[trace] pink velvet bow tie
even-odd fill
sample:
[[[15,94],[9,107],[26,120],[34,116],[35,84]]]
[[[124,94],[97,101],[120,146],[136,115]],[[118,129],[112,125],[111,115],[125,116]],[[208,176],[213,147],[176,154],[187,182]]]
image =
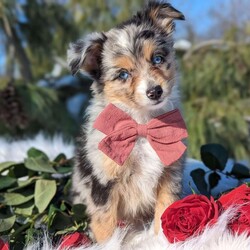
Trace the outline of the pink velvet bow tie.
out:
[[[97,129],[107,135],[99,144],[99,149],[118,164],[123,165],[134,147],[136,140],[139,136],[147,138],[150,144],[157,154],[162,162],[167,166],[169,166],[180,158],[186,149],[186,146],[180,141],[188,136],[185,124],[179,111],[176,109],[167,113],[150,120],[148,124],[138,124],[127,114],[112,104],[109,104],[100,114],[97,118],[94,124],[94,128]]]

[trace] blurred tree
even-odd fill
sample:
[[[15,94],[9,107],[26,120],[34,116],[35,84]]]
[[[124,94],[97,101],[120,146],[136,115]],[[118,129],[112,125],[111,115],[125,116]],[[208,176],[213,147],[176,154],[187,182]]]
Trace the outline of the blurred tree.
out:
[[[22,45],[22,41],[18,35],[17,27],[16,29],[15,25],[17,21],[16,18],[16,13],[17,5],[14,0],[7,1],[5,0],[0,3],[0,24],[2,28],[2,32],[4,33],[6,39],[5,42],[6,50],[9,56],[7,62],[8,62],[7,69],[7,73],[11,79],[13,77],[14,71],[13,64],[14,66],[15,55],[20,67],[20,71],[24,79],[28,81],[32,80],[32,74],[29,60],[25,51]]]
[[[3,37],[6,51],[6,74],[9,78],[13,78],[15,70],[15,65],[17,65],[21,76],[26,82],[31,82],[32,78],[37,79],[42,77],[51,70],[56,60],[58,63],[58,57],[65,57],[67,47],[69,42],[76,39],[81,35],[97,30],[104,31],[130,16],[144,1],[140,0],[135,1],[131,0],[126,1],[110,0],[106,1],[100,0],[96,1],[88,0],[81,1],[71,0],[55,0],[51,1],[41,0],[2,0],[0,3],[0,32]]]
[[[73,38],[78,37],[77,29],[73,22],[73,18],[70,14],[65,5],[61,4],[61,1],[19,0],[2,0],[0,4],[0,22],[1,32],[4,37],[6,52],[7,65],[6,70],[10,78],[13,78],[15,70],[13,65],[17,65],[22,78],[26,83],[31,82],[33,78],[37,79],[44,76],[45,73],[51,70],[54,63],[54,55],[64,55],[67,47],[66,44]]]
[[[222,143],[229,151],[231,157],[238,159],[250,159],[250,136],[246,119],[250,114],[250,64],[248,59],[250,55],[249,38],[250,40],[250,12],[246,11],[249,6],[249,0],[230,0],[225,3],[218,3],[210,12],[212,24],[209,30],[202,35],[192,31],[192,27],[186,29],[186,36],[189,40],[194,42],[192,47],[184,56],[179,58],[181,67],[182,79],[182,90],[184,97],[184,105],[189,133],[189,156],[199,158],[199,146],[206,143]],[[213,40],[210,38],[218,38]]]
[[[50,73],[55,65],[55,63],[63,66],[68,74],[66,59],[66,52],[69,42],[78,39],[81,35],[98,30],[105,31],[124,20],[137,10],[138,6],[142,4],[143,0],[133,0],[119,2],[118,0],[93,1],[87,0],[82,1],[68,0],[0,0],[0,33],[1,45],[4,44],[6,65],[4,75],[0,79],[0,92],[1,96],[0,107],[0,134],[16,136],[35,133],[41,129],[50,133],[58,131],[58,123],[64,123],[61,132],[72,135],[77,129],[77,125],[66,112],[65,101],[77,91],[84,91],[84,87],[72,90],[67,84],[68,88],[65,92],[65,87],[59,90],[53,90],[36,86],[30,87],[40,79],[46,79],[53,82],[56,79],[50,79]],[[21,126],[18,122],[24,115],[29,118],[26,126]],[[82,86],[90,86],[86,84],[89,80],[81,78],[79,81],[83,81]],[[14,106],[19,108],[17,108],[12,112]],[[13,92],[16,95],[9,95]]]
[[[250,64],[248,59],[250,55],[249,44],[220,41],[215,41],[209,42],[204,42],[203,46],[198,45],[185,55],[183,60],[181,60],[182,72],[182,87],[184,98],[184,107],[187,119],[189,134],[189,152],[192,157],[199,157],[198,147],[203,144],[212,142],[222,143],[230,152],[231,157],[242,159],[250,157],[249,139],[247,124],[244,118],[250,114]]]
[[[250,12],[246,10],[249,8],[249,0],[230,0],[225,3],[218,3],[218,7],[211,9],[210,13],[214,24],[211,27],[209,33],[208,31],[206,37],[211,39],[211,37],[218,38],[225,37],[230,40],[239,41],[245,40],[250,37],[249,27],[250,23]]]
[[[82,1],[76,0],[69,0],[69,5],[70,9],[74,15],[74,20],[76,24],[79,28],[81,34],[85,34],[89,32],[96,31],[107,31],[108,29],[130,17],[144,4],[144,0],[129,0],[125,1],[113,0],[96,0],[98,1],[86,0]]]

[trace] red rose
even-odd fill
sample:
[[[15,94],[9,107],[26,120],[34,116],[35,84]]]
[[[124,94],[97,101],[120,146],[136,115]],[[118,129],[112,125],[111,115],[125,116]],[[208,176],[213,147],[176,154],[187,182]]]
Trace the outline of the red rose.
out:
[[[91,243],[90,239],[83,233],[75,232],[74,233],[64,236],[62,242],[59,247],[59,250],[67,249],[71,247],[73,248],[74,247],[85,246],[89,246]]]
[[[250,202],[250,188],[245,184],[244,184],[237,188],[236,188],[230,192],[221,196],[218,201],[219,201],[224,209],[227,209],[229,206],[234,205],[247,204],[245,203]]]
[[[228,226],[232,232],[240,234],[244,232],[247,233],[248,236],[250,236],[250,204],[248,204],[248,205],[240,207],[237,212],[237,216],[230,222]]]
[[[226,209],[231,206],[235,206],[239,205],[238,209],[237,207],[237,212],[233,219],[230,221],[228,226],[231,231],[235,233],[242,234],[240,233],[246,232],[249,237],[250,235],[250,188],[245,184],[244,184],[239,187],[226,194],[221,196],[218,201],[221,205],[223,209]]]
[[[9,250],[9,243],[4,241],[0,238],[0,250]]]
[[[163,231],[169,242],[173,243],[177,241],[183,241],[192,235],[196,235],[203,231],[204,227],[209,224],[210,225],[214,224],[217,220],[219,215],[219,210],[217,204],[211,196],[210,200],[205,196],[201,195],[197,195],[193,194],[195,195],[190,195],[183,199],[175,202],[166,209],[161,218]]]

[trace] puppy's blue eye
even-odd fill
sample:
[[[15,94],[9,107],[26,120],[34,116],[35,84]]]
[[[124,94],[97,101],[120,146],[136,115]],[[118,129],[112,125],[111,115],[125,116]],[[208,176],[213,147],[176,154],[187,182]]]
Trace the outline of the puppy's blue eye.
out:
[[[161,64],[163,61],[163,57],[158,55],[154,56],[153,55],[152,62],[154,64]]]
[[[129,73],[126,71],[122,71],[120,72],[118,77],[123,80],[127,80],[129,76]]]

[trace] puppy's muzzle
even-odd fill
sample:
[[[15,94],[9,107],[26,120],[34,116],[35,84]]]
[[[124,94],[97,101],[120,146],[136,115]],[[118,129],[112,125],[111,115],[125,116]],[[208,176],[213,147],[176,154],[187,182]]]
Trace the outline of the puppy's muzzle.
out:
[[[146,93],[147,97],[152,100],[158,100],[161,96],[163,92],[162,87],[159,85],[156,86],[147,90]]]

